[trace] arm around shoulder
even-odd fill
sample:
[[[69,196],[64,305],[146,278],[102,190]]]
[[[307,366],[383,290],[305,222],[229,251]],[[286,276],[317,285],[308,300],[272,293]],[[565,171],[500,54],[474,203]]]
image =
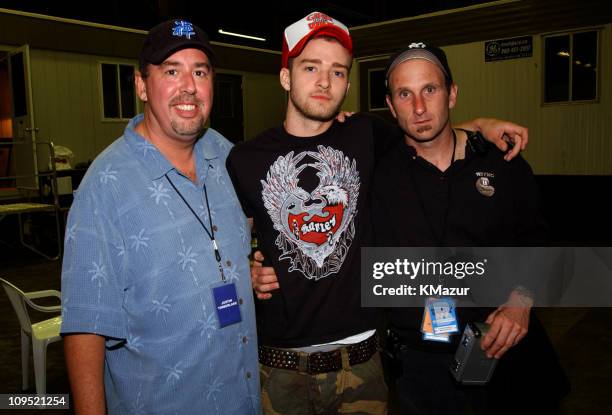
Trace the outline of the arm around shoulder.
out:
[[[518,155],[520,151],[526,148],[528,141],[528,130],[527,128],[511,122],[490,118],[478,118],[471,121],[462,123],[452,127],[475,131],[479,131],[484,135],[487,140],[491,142],[502,151],[508,151],[508,141],[513,144],[513,148],[507,152],[504,158],[507,162]]]

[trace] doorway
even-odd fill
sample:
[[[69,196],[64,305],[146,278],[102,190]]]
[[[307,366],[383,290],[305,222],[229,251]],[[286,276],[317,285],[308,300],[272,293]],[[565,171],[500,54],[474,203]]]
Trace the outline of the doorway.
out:
[[[12,144],[13,140],[12,117],[12,104],[8,53],[4,51],[0,51],[0,189],[13,189],[16,182],[12,179],[7,179],[7,177],[14,176],[14,166],[11,165]]]
[[[242,91],[242,76],[232,74],[219,73],[215,74],[213,107],[211,114],[211,127],[218,131],[230,141],[236,143],[244,140],[243,96]]]

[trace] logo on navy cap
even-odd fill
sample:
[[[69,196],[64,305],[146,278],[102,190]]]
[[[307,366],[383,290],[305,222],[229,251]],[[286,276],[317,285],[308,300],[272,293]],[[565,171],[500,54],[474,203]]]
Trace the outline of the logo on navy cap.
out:
[[[187,39],[191,39],[191,36],[195,34],[192,23],[188,21],[182,20],[177,20],[174,27],[172,32],[173,36],[183,37],[183,36]]]

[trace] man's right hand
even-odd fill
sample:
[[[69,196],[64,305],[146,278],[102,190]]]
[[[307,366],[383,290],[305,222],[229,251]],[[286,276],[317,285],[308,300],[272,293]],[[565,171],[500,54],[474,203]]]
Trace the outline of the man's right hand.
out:
[[[260,251],[256,251],[253,256],[253,260],[251,266],[251,279],[252,285],[258,299],[263,300],[269,299],[273,296],[271,292],[279,288],[278,280],[273,267],[263,267],[264,256]]]

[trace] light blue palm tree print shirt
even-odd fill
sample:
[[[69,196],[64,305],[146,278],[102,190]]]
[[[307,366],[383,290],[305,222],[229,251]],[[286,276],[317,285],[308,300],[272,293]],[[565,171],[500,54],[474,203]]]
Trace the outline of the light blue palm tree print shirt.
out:
[[[94,333],[106,337],[105,366],[105,388],[108,414],[259,414],[260,405],[254,306],[249,274],[250,231],[224,165],[231,143],[211,128],[195,144],[197,184],[178,172],[155,147],[135,132],[134,127],[144,118],[140,115],[130,121],[123,135],[100,154],[89,168],[76,193],[69,215],[65,237],[65,252],[62,270],[62,333]],[[168,181],[166,174],[207,227],[211,229],[204,192],[206,186],[211,214],[226,280],[236,284],[242,322],[219,329],[212,288],[222,283],[210,238]]]

